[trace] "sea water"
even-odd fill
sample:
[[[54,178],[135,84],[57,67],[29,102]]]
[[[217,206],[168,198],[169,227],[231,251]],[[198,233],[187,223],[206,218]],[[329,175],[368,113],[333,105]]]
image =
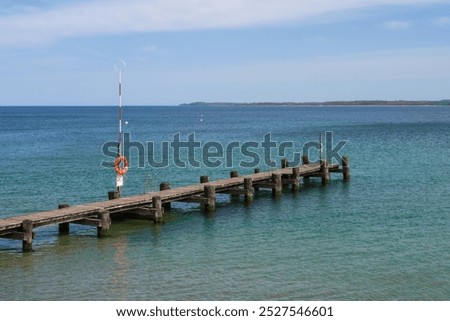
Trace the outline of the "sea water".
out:
[[[195,204],[174,203],[171,211],[165,213],[165,223],[159,226],[147,221],[126,220],[112,223],[110,237],[98,239],[94,227],[71,225],[70,235],[58,235],[58,226],[37,228],[32,253],[21,253],[21,242],[0,238],[0,300],[450,300],[450,108],[423,106],[394,107],[196,106],[123,107],[124,129],[133,145],[129,150],[130,166],[124,182],[123,195],[143,194],[158,189],[160,181],[169,181],[173,187],[197,183],[200,175],[209,175],[211,180],[229,177],[229,170],[238,170],[240,174],[253,173],[253,168],[240,166],[239,148],[227,153],[228,143],[263,142],[267,133],[278,146],[283,142],[292,142],[293,147],[285,150],[288,158],[309,142],[319,142],[319,133],[332,132],[334,144],[345,143],[338,153],[350,156],[351,180],[343,183],[342,174],[333,174],[329,185],[323,187],[319,179],[311,178],[296,194],[285,188],[281,197],[272,197],[270,190],[260,190],[248,206],[239,198],[219,194],[215,214],[207,215]],[[113,168],[104,165],[113,160],[105,153],[104,144],[118,141],[117,107],[1,107],[0,114],[1,173],[0,178],[0,218],[56,208],[60,203],[79,204],[107,199],[107,192],[115,189],[115,174]],[[172,143],[178,134],[181,141],[186,141],[191,133],[199,143],[216,142],[225,146],[221,166],[214,168],[204,166],[200,148],[194,152],[200,166],[191,166],[183,154],[179,158],[186,161],[186,167],[175,166],[172,154],[169,167],[149,166],[148,142],[154,142],[154,158],[160,157],[162,142]],[[261,157],[258,165],[264,170],[275,169]],[[275,148],[270,156],[279,167],[279,149]],[[317,158],[319,153],[312,148],[310,158]],[[139,143],[145,148],[143,156],[139,148]],[[231,164],[226,164],[226,156],[231,157]],[[265,152],[260,148],[252,151]]]

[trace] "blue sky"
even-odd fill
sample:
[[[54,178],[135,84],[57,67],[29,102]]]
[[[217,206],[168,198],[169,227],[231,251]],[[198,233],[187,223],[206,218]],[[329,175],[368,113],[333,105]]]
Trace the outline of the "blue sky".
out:
[[[249,0],[108,0],[21,0],[0,0],[0,105],[113,105],[117,103],[117,72],[113,67],[119,58],[127,62],[123,75],[123,105],[169,105],[195,101],[272,102],[377,99],[441,100],[450,98],[450,0]]]

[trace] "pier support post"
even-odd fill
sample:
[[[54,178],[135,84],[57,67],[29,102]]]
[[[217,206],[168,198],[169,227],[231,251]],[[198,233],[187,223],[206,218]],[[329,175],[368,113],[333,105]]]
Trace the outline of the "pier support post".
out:
[[[108,198],[109,200],[118,199],[120,197],[120,193],[117,191],[109,191],[108,194]]]
[[[111,220],[109,211],[105,210],[101,210],[98,214],[98,218],[100,221],[100,226],[97,227],[97,233],[98,237],[100,237],[109,236],[109,232],[111,224]]]
[[[292,179],[294,180],[292,184],[292,191],[298,191],[300,187],[300,168],[298,167],[294,167],[292,170]]]
[[[239,177],[239,174],[237,170],[232,170],[234,171],[230,171],[230,178],[235,178]],[[239,194],[237,195],[231,194],[231,199],[235,201],[238,200],[239,200]]]
[[[70,223],[60,223],[58,227],[59,233],[61,235],[65,235],[69,234],[70,229],[69,224]],[[58,209],[68,208],[69,206],[69,204],[59,204],[58,207]]]
[[[253,187],[252,178],[244,178],[245,199],[245,202],[248,203],[252,202],[253,198]]]
[[[153,196],[152,199],[152,206],[155,210],[154,215],[154,224],[161,223],[163,218],[164,209],[162,206],[161,196]]]
[[[320,167],[320,171],[322,175],[322,184],[324,185],[328,184],[329,180],[329,171],[328,164],[327,160],[321,160]]]
[[[209,182],[209,177],[207,176],[200,176],[200,183],[203,183],[201,184]]]
[[[310,163],[308,155],[302,155],[302,164],[304,165],[308,165]],[[308,176],[304,176],[304,182],[309,182],[309,180],[310,180]]]
[[[168,182],[161,182],[160,185],[160,191],[169,190],[170,188],[170,183]],[[171,208],[171,202],[168,202],[163,204],[163,208],[166,210],[170,210]]]
[[[306,165],[310,163],[309,160],[308,155],[302,155],[302,164]]]
[[[282,192],[282,175],[277,173],[273,173],[272,176],[272,183],[276,184],[275,185],[272,189],[272,194],[275,195],[280,195]]]
[[[23,252],[31,252],[32,250],[33,230],[33,222],[27,219],[22,222],[21,226],[23,234],[23,238],[22,247]]]
[[[260,168],[255,168],[254,171],[255,174],[261,173],[259,172],[261,171]],[[260,188],[256,187],[254,189],[255,192],[259,191],[259,189]]]
[[[204,197],[208,198],[208,202],[209,203],[205,204],[205,211],[210,212],[211,212],[215,211],[216,195],[215,190],[215,186],[209,185],[205,185],[204,188]]]
[[[288,167],[289,166],[288,161],[287,159],[282,159],[281,162],[281,168],[283,169]]]
[[[343,158],[342,156],[342,164],[343,180],[346,181],[350,180],[350,173],[349,158],[348,156],[344,156]]]

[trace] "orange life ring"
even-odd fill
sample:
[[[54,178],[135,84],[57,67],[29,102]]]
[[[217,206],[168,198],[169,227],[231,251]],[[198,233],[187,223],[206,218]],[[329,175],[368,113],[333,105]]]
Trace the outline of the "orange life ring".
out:
[[[124,156],[118,155],[120,156],[117,156],[114,162],[114,168],[117,174],[121,175],[121,176],[125,175],[128,169],[128,162],[125,156]],[[119,166],[122,161],[123,161],[123,166],[122,168]]]

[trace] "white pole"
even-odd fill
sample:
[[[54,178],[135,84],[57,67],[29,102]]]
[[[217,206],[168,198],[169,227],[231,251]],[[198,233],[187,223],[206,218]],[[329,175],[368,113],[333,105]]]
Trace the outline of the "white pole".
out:
[[[119,72],[119,82],[118,93],[119,97],[118,108],[119,131],[118,144],[118,154],[119,156],[122,155],[122,109],[122,88],[121,75],[122,71],[120,69]]]
[[[322,134],[320,131],[319,135],[319,139],[320,151],[319,159],[321,163],[322,159],[323,154],[322,156],[323,151],[322,138]]]
[[[123,146],[122,142],[123,142],[122,119],[122,71],[126,65],[124,60],[119,59],[115,66],[115,70],[119,72],[118,95],[118,123],[119,127],[118,138],[118,146],[117,151],[118,157],[123,155]],[[123,176],[118,174],[117,173],[116,182],[116,189],[120,194],[123,184]]]

